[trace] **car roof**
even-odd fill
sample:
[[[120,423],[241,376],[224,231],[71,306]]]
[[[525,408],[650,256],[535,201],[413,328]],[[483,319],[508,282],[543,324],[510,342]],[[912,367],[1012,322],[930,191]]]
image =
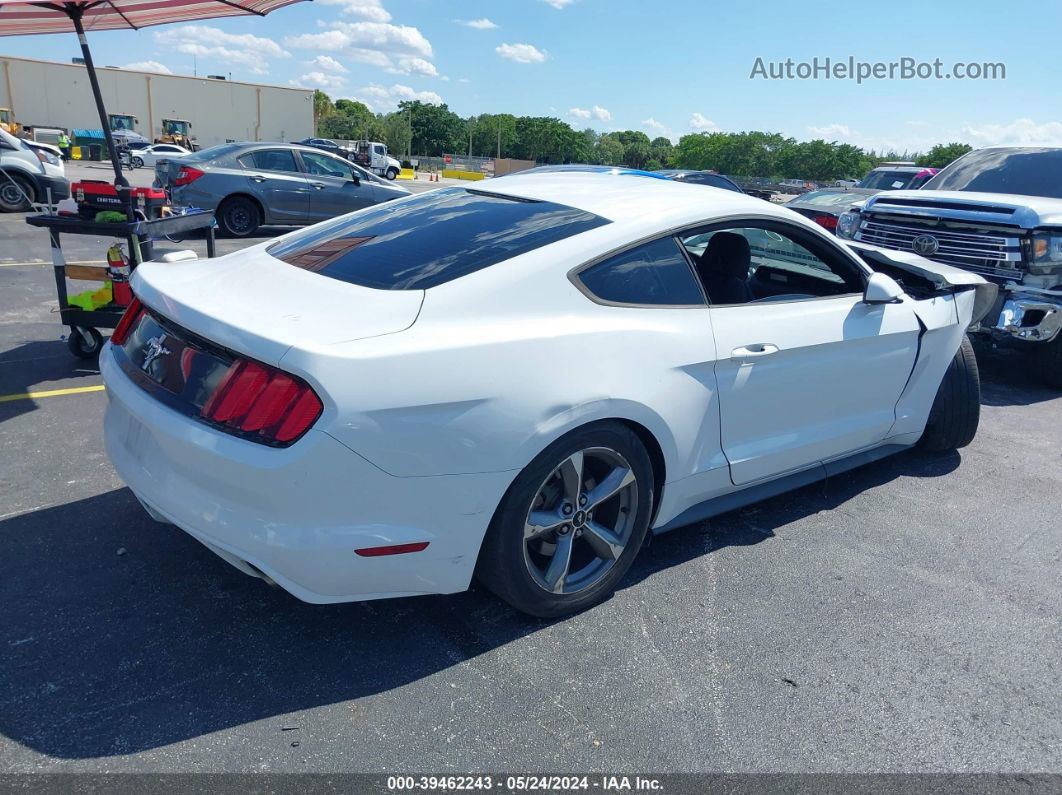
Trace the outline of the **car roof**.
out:
[[[617,169],[602,171],[569,170],[521,172],[493,179],[476,187],[484,192],[555,203],[577,208],[614,221],[670,223],[682,224],[732,212],[755,214],[779,214],[779,209],[761,200],[729,190],[706,190],[704,186],[678,182],[660,175],[646,179],[647,172]],[[789,218],[787,210],[782,216]]]

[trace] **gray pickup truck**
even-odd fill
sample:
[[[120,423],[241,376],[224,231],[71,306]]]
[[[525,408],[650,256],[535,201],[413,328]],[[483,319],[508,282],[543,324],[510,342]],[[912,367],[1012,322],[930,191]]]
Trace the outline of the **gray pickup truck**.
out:
[[[1062,147],[995,147],[973,151],[952,163],[917,191],[890,191],[871,197],[862,208],[844,213],[838,221],[837,236],[880,247],[907,251],[981,275],[1000,286],[996,304],[972,331],[992,336],[993,340],[1026,347],[1038,356],[1040,377],[1052,387],[1062,388],[1062,170]]]

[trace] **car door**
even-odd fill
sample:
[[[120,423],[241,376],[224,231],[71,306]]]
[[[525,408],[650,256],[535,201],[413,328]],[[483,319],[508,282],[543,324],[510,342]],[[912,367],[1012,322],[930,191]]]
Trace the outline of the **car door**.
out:
[[[745,485],[865,448],[884,440],[895,420],[895,407],[913,368],[917,354],[920,328],[910,301],[871,305],[862,300],[867,275],[846,252],[818,235],[792,224],[748,219],[717,225],[706,233],[682,238],[707,289],[718,357],[715,368],[720,396],[721,441],[734,485]],[[745,243],[731,239],[712,242],[720,233],[739,236]],[[743,270],[746,296],[740,297]]]
[[[145,166],[149,166],[153,167],[159,159],[178,157],[188,152],[180,147],[165,144],[153,145],[145,151],[145,155],[141,156],[144,161]]]
[[[299,151],[305,168],[310,189],[310,215],[315,220],[324,220],[377,203],[371,183],[359,177],[350,164],[341,159],[322,152]]]
[[[304,223],[310,219],[310,187],[295,158],[294,150],[283,148],[262,148],[239,156],[238,161],[246,172],[246,189],[259,200],[266,211],[266,222]]]

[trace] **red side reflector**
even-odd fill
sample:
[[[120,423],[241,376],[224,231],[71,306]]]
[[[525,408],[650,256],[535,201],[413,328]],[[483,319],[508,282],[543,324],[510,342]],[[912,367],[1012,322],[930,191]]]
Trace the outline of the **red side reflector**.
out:
[[[836,229],[838,222],[838,217],[831,215],[823,214],[817,216],[813,219],[816,223],[825,228],[832,231]]]
[[[422,551],[428,547],[429,542],[416,542],[411,543],[396,545],[364,548],[355,550],[356,555],[366,557],[372,557],[403,554]]]
[[[141,302],[134,296],[113,332],[110,339],[113,345],[121,345],[125,343],[131,330],[144,312],[144,308]]]

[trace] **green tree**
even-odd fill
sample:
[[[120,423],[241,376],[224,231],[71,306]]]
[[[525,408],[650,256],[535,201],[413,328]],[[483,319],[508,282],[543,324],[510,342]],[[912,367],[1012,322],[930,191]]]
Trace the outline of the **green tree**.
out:
[[[466,122],[450,110],[446,104],[435,105],[416,100],[399,102],[399,113],[410,114],[407,124],[412,128],[412,148],[415,155],[439,156],[443,154],[463,151],[467,150]]]
[[[944,168],[956,159],[971,151],[973,147],[964,143],[953,142],[946,144],[938,144],[934,146],[927,152],[917,158],[916,165],[931,168]]]
[[[409,148],[410,134],[407,115],[399,111],[377,117],[380,129],[380,140],[385,143],[390,153],[394,156],[401,159],[405,156]]]
[[[313,97],[313,110],[315,123],[315,127],[325,118],[334,114],[336,111],[331,99],[326,93],[320,90],[315,90]]]

